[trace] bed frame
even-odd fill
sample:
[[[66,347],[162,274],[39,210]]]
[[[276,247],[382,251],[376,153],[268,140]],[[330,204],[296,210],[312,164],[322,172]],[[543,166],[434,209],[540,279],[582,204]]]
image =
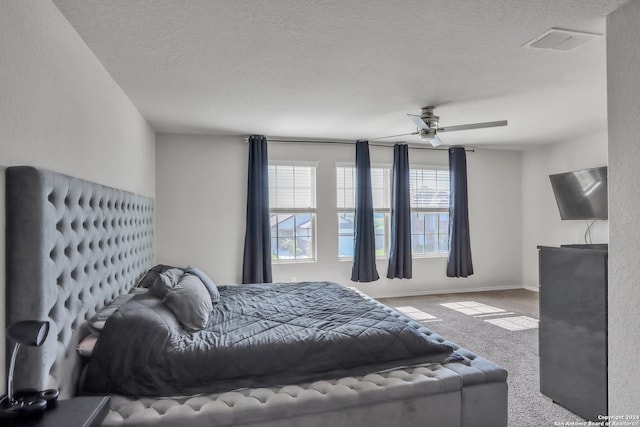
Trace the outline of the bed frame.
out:
[[[16,388],[58,388],[63,398],[74,397],[83,364],[76,352],[76,345],[87,333],[87,322],[100,308],[131,288],[154,261],[154,212],[152,199],[41,169],[22,166],[6,168],[7,323],[30,319],[51,320],[51,330],[42,348],[24,348],[20,353],[14,379]],[[268,388],[250,389],[184,398],[146,398],[134,399],[112,395],[111,410],[103,425],[151,426],[156,425],[288,427],[339,425],[362,426],[416,425],[446,427],[507,427],[507,374],[504,369],[449,342],[424,327],[425,332],[442,342],[452,344],[465,361],[441,365],[415,366],[361,376]],[[388,309],[406,322],[410,320]]]
[[[23,348],[19,355],[14,378],[16,388],[58,388],[62,397],[70,397],[74,395],[82,363],[75,349],[79,340],[88,334],[87,321],[101,308],[120,294],[128,291],[154,260],[153,199],[40,169],[19,166],[6,168],[6,242],[7,324],[22,320],[50,320],[51,326],[48,337],[41,348]]]

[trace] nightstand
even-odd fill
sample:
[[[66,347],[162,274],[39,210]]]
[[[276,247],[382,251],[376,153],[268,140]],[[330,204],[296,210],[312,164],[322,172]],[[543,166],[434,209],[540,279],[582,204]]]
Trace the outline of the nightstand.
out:
[[[22,418],[1,420],[3,427],[11,427],[15,426],[28,427],[86,427],[99,426],[109,410],[109,402],[110,398],[107,396],[81,396],[66,400],[58,400],[56,406],[45,411],[41,417],[32,418]]]

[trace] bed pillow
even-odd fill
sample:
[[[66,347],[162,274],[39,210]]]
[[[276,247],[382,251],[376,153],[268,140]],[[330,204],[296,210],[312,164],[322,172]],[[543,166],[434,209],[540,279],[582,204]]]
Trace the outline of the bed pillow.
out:
[[[184,329],[192,332],[200,330],[207,326],[210,314],[213,309],[213,305],[208,290],[201,280],[196,275],[185,273],[174,287],[168,290],[163,300],[164,304],[172,311]]]
[[[77,352],[82,356],[86,357],[90,357],[97,342],[98,337],[93,335],[89,335],[83,339],[77,346]]]
[[[139,287],[148,288],[152,286],[160,274],[166,271],[175,267],[168,265],[158,264],[148,270],[138,282],[135,287]]]
[[[220,302],[220,295],[216,285],[203,271],[198,268],[194,267],[188,267],[185,272],[197,276],[202,282],[205,286],[210,296],[211,300],[214,305]]]
[[[166,295],[168,291],[176,286],[181,278],[184,274],[183,270],[179,268],[171,268],[161,273],[160,273],[154,282],[149,288],[149,292],[160,299],[163,299]]]
[[[90,332],[94,335],[98,335],[103,329],[107,319],[114,313],[124,304],[132,298],[139,292],[134,292],[120,295],[110,303],[106,305],[95,314],[89,321],[89,328]]]

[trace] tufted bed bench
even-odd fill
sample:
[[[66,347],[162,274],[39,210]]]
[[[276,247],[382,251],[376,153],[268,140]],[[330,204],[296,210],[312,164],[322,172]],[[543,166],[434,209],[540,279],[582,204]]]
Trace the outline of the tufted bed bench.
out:
[[[98,310],[121,294],[127,293],[153,262],[153,199],[33,167],[9,167],[7,171],[7,323],[29,319],[51,320],[49,338],[41,348],[25,348],[20,353],[15,376],[16,388],[58,388],[63,398],[74,397],[84,362],[76,353],[77,342],[88,334],[87,322]],[[404,366],[363,375],[345,376],[320,381],[263,388],[249,388],[212,394],[177,398],[130,398],[115,395],[111,397],[111,409],[102,425],[109,426],[302,426],[417,426],[460,427],[483,426],[498,427],[507,425],[507,372],[489,361],[457,346],[422,326],[426,334],[455,348],[460,360],[452,363]]]
[[[506,371],[486,360],[460,349],[467,356],[462,363],[408,367],[360,376],[278,387],[250,389],[184,398],[146,398],[134,399],[118,396],[111,397],[111,410],[103,424],[107,426],[174,426],[187,419],[189,426],[323,427],[328,425],[343,426],[488,426],[507,426]]]

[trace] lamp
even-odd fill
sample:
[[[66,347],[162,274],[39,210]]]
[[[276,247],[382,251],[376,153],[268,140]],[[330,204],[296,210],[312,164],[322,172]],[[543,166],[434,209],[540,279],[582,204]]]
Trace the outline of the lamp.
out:
[[[26,320],[14,323],[9,326],[6,331],[8,338],[16,343],[10,361],[8,375],[7,394],[0,402],[0,414],[7,416],[15,416],[23,413],[28,414],[39,413],[46,409],[49,400],[42,393],[54,394],[57,399],[57,390],[47,390],[44,392],[36,392],[30,391],[18,397],[14,392],[13,385],[13,377],[16,359],[21,345],[36,347],[42,346],[48,334],[51,322],[47,321]]]

